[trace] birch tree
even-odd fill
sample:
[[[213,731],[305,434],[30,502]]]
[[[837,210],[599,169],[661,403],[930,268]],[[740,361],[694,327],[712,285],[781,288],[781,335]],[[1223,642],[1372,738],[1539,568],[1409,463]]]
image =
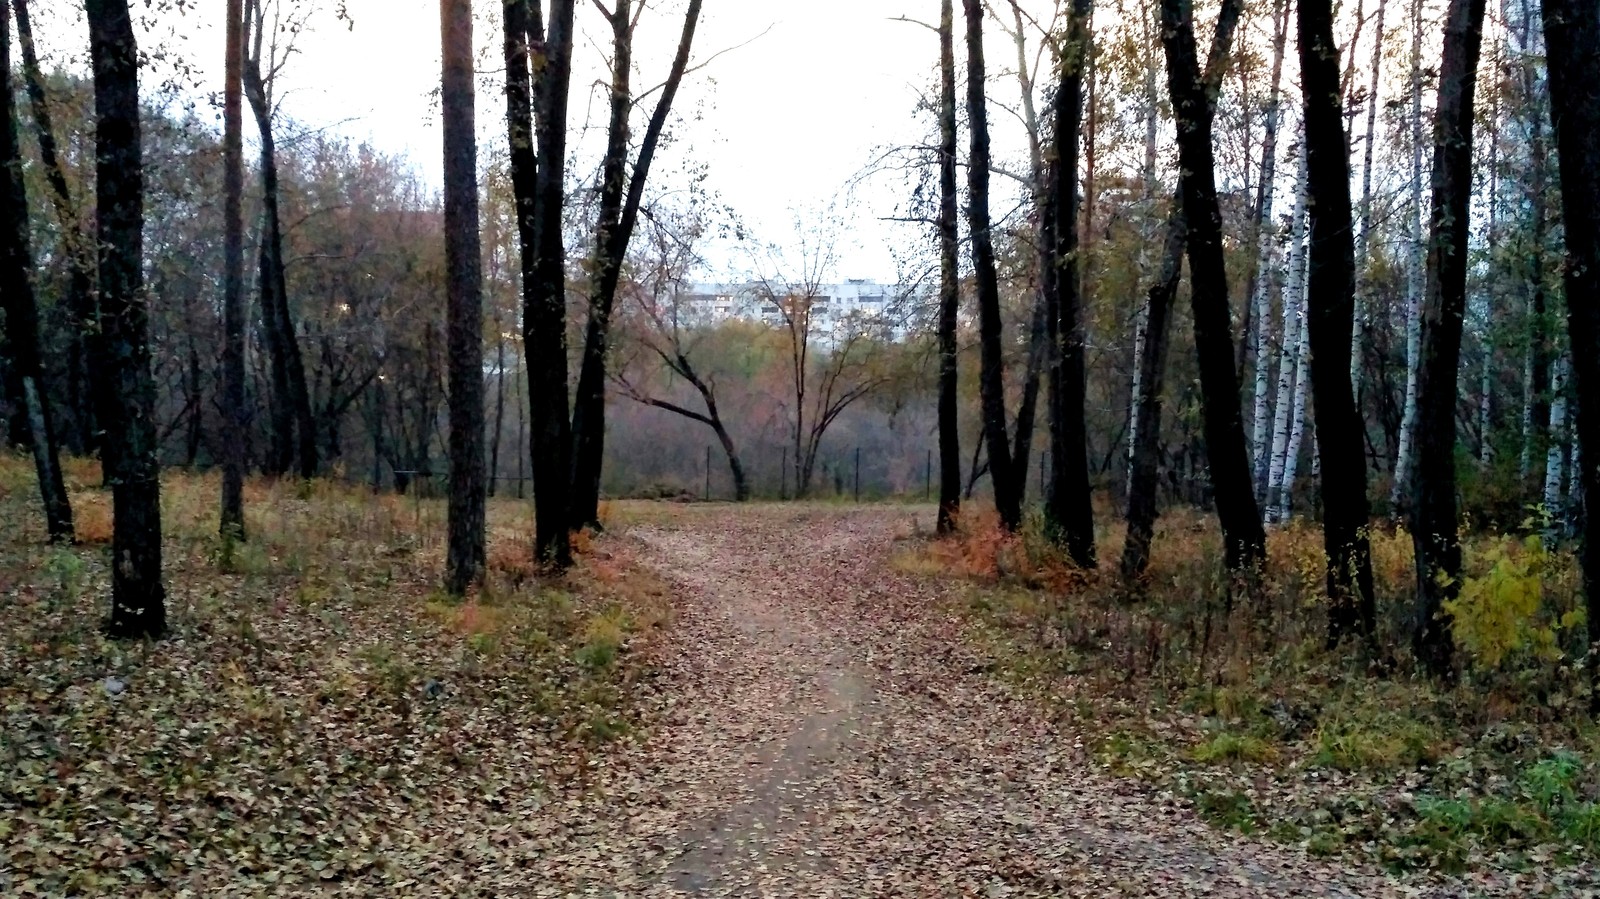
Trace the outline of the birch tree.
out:
[[[1398,510],[1408,495],[1413,466],[1413,454],[1418,424],[1419,381],[1422,363],[1422,308],[1427,267],[1427,240],[1422,227],[1424,122],[1422,105],[1423,81],[1422,38],[1424,25],[1422,0],[1413,0],[1410,87],[1410,151],[1408,219],[1405,310],[1406,382],[1397,454],[1392,471],[1391,508]]]
[[[1270,520],[1278,520],[1279,509],[1285,504],[1282,495],[1286,488],[1286,475],[1290,466],[1291,446],[1298,450],[1297,428],[1303,426],[1304,386],[1304,326],[1305,246],[1307,221],[1306,154],[1303,138],[1298,149],[1298,162],[1295,186],[1295,202],[1291,218],[1287,270],[1282,291],[1282,353],[1278,372],[1271,453],[1265,492],[1265,505]]]

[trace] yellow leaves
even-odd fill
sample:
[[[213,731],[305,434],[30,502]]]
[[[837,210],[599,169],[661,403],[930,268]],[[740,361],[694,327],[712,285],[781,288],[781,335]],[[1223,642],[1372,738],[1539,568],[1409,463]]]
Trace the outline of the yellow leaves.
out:
[[[1483,574],[1463,576],[1458,598],[1444,602],[1444,608],[1452,617],[1456,640],[1484,668],[1497,669],[1512,655],[1524,650],[1547,662],[1561,659],[1560,632],[1582,625],[1586,617],[1578,608],[1552,618],[1545,606],[1545,581],[1553,559],[1538,536],[1530,536],[1522,540],[1505,539],[1487,544],[1473,568],[1487,567]]]

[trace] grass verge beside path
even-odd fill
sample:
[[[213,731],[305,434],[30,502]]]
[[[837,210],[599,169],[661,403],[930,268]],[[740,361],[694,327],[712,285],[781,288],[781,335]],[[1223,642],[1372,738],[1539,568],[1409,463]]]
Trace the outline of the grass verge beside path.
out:
[[[1208,522],[1193,513],[1167,516],[1143,591],[1128,596],[1114,576],[1120,537],[1101,535],[1106,572],[1074,571],[1040,536],[1036,522],[1015,538],[1002,535],[987,515],[968,521],[954,539],[909,541],[894,562],[902,571],[944,581],[960,579],[951,601],[998,675],[1038,698],[1076,732],[1101,767],[1185,800],[1217,826],[1303,845],[1314,854],[1342,854],[1397,870],[1484,871],[1551,884],[1596,883],[1593,866],[1600,843],[1600,731],[1584,710],[1588,694],[1583,684],[1575,564],[1568,553],[1545,553],[1525,540],[1484,534],[1469,540],[1466,594],[1477,606],[1459,610],[1465,665],[1459,686],[1442,686],[1414,674],[1402,648],[1390,649],[1389,676],[1373,676],[1360,652],[1324,652],[1320,532],[1300,524],[1274,532],[1259,600],[1243,598],[1227,611],[1219,541]],[[1411,581],[1409,536],[1374,533],[1383,647],[1403,647]]]
[[[45,546],[26,459],[0,456],[0,861],[0,892],[7,896],[85,894],[152,895],[330,891],[453,894],[487,869],[512,870],[543,850],[555,825],[541,809],[582,791],[615,742],[632,738],[651,709],[651,649],[672,615],[667,586],[634,563],[626,539],[580,540],[580,562],[569,578],[550,584],[533,576],[531,508],[510,500],[490,504],[489,586],[465,603],[440,595],[444,526],[443,501],[381,495],[330,483],[250,483],[246,498],[248,542],[228,546],[217,541],[215,478],[168,473],[163,482],[170,637],[151,645],[108,642],[97,631],[108,601],[109,500],[93,466],[75,462],[68,471],[84,544],[60,549]]]

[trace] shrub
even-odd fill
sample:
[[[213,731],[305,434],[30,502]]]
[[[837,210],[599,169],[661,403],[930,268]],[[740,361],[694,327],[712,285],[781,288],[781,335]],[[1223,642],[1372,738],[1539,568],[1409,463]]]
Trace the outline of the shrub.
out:
[[[1583,611],[1575,609],[1551,620],[1544,612],[1545,577],[1552,560],[1540,537],[1530,536],[1520,540],[1505,539],[1489,542],[1480,552],[1479,564],[1488,565],[1485,574],[1463,577],[1458,598],[1446,601],[1443,608],[1452,616],[1455,638],[1480,667],[1490,670],[1499,669],[1509,656],[1526,650],[1541,660],[1554,661],[1561,659],[1559,631],[1580,627],[1584,622]]]

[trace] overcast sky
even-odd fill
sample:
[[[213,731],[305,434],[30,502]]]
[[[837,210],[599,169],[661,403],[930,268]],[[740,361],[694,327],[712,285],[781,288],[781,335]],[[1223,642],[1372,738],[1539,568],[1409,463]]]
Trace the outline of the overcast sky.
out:
[[[675,106],[685,119],[677,141],[656,169],[668,180],[690,160],[708,167],[708,183],[762,241],[793,245],[794,219],[827,205],[885,146],[918,141],[930,124],[915,113],[919,90],[932,83],[938,41],[932,30],[893,20],[904,15],[935,22],[939,7],[933,0],[705,0],[693,58],[706,65],[687,80]],[[321,10],[297,40],[297,52],[282,74],[281,112],[303,126],[325,127],[407,157],[429,184],[438,185],[441,155],[436,98],[440,56],[437,0],[346,0],[351,25],[334,16],[337,0],[320,0]],[[843,207],[849,224],[839,242],[837,276],[889,279],[897,274],[889,243],[910,241],[905,227],[881,223],[879,217],[893,214],[904,185],[890,178],[858,191]],[[165,48],[190,68],[200,95],[220,88],[222,0],[187,1],[184,14],[134,11],[147,17],[140,35],[142,49]],[[589,122],[596,138],[604,122],[603,98],[595,88],[604,71],[608,30],[592,2],[580,2],[577,15],[580,32],[572,100],[573,127]],[[676,44],[685,0],[653,0],[637,35],[635,84],[653,86],[662,79]],[[484,77],[479,103],[479,139],[503,141],[503,104],[496,92],[500,3],[478,0],[478,41]],[[42,42],[62,60],[81,59],[82,28],[59,8],[39,15]],[[1015,57],[1004,35],[991,34],[991,71],[1004,72]],[[1016,122],[998,108],[993,113],[998,143],[1020,146]],[[1004,78],[993,87],[996,100],[1014,105],[1014,82]],[[734,269],[744,261],[731,250],[718,254]],[[1026,3],[1048,16],[1049,0]]]

